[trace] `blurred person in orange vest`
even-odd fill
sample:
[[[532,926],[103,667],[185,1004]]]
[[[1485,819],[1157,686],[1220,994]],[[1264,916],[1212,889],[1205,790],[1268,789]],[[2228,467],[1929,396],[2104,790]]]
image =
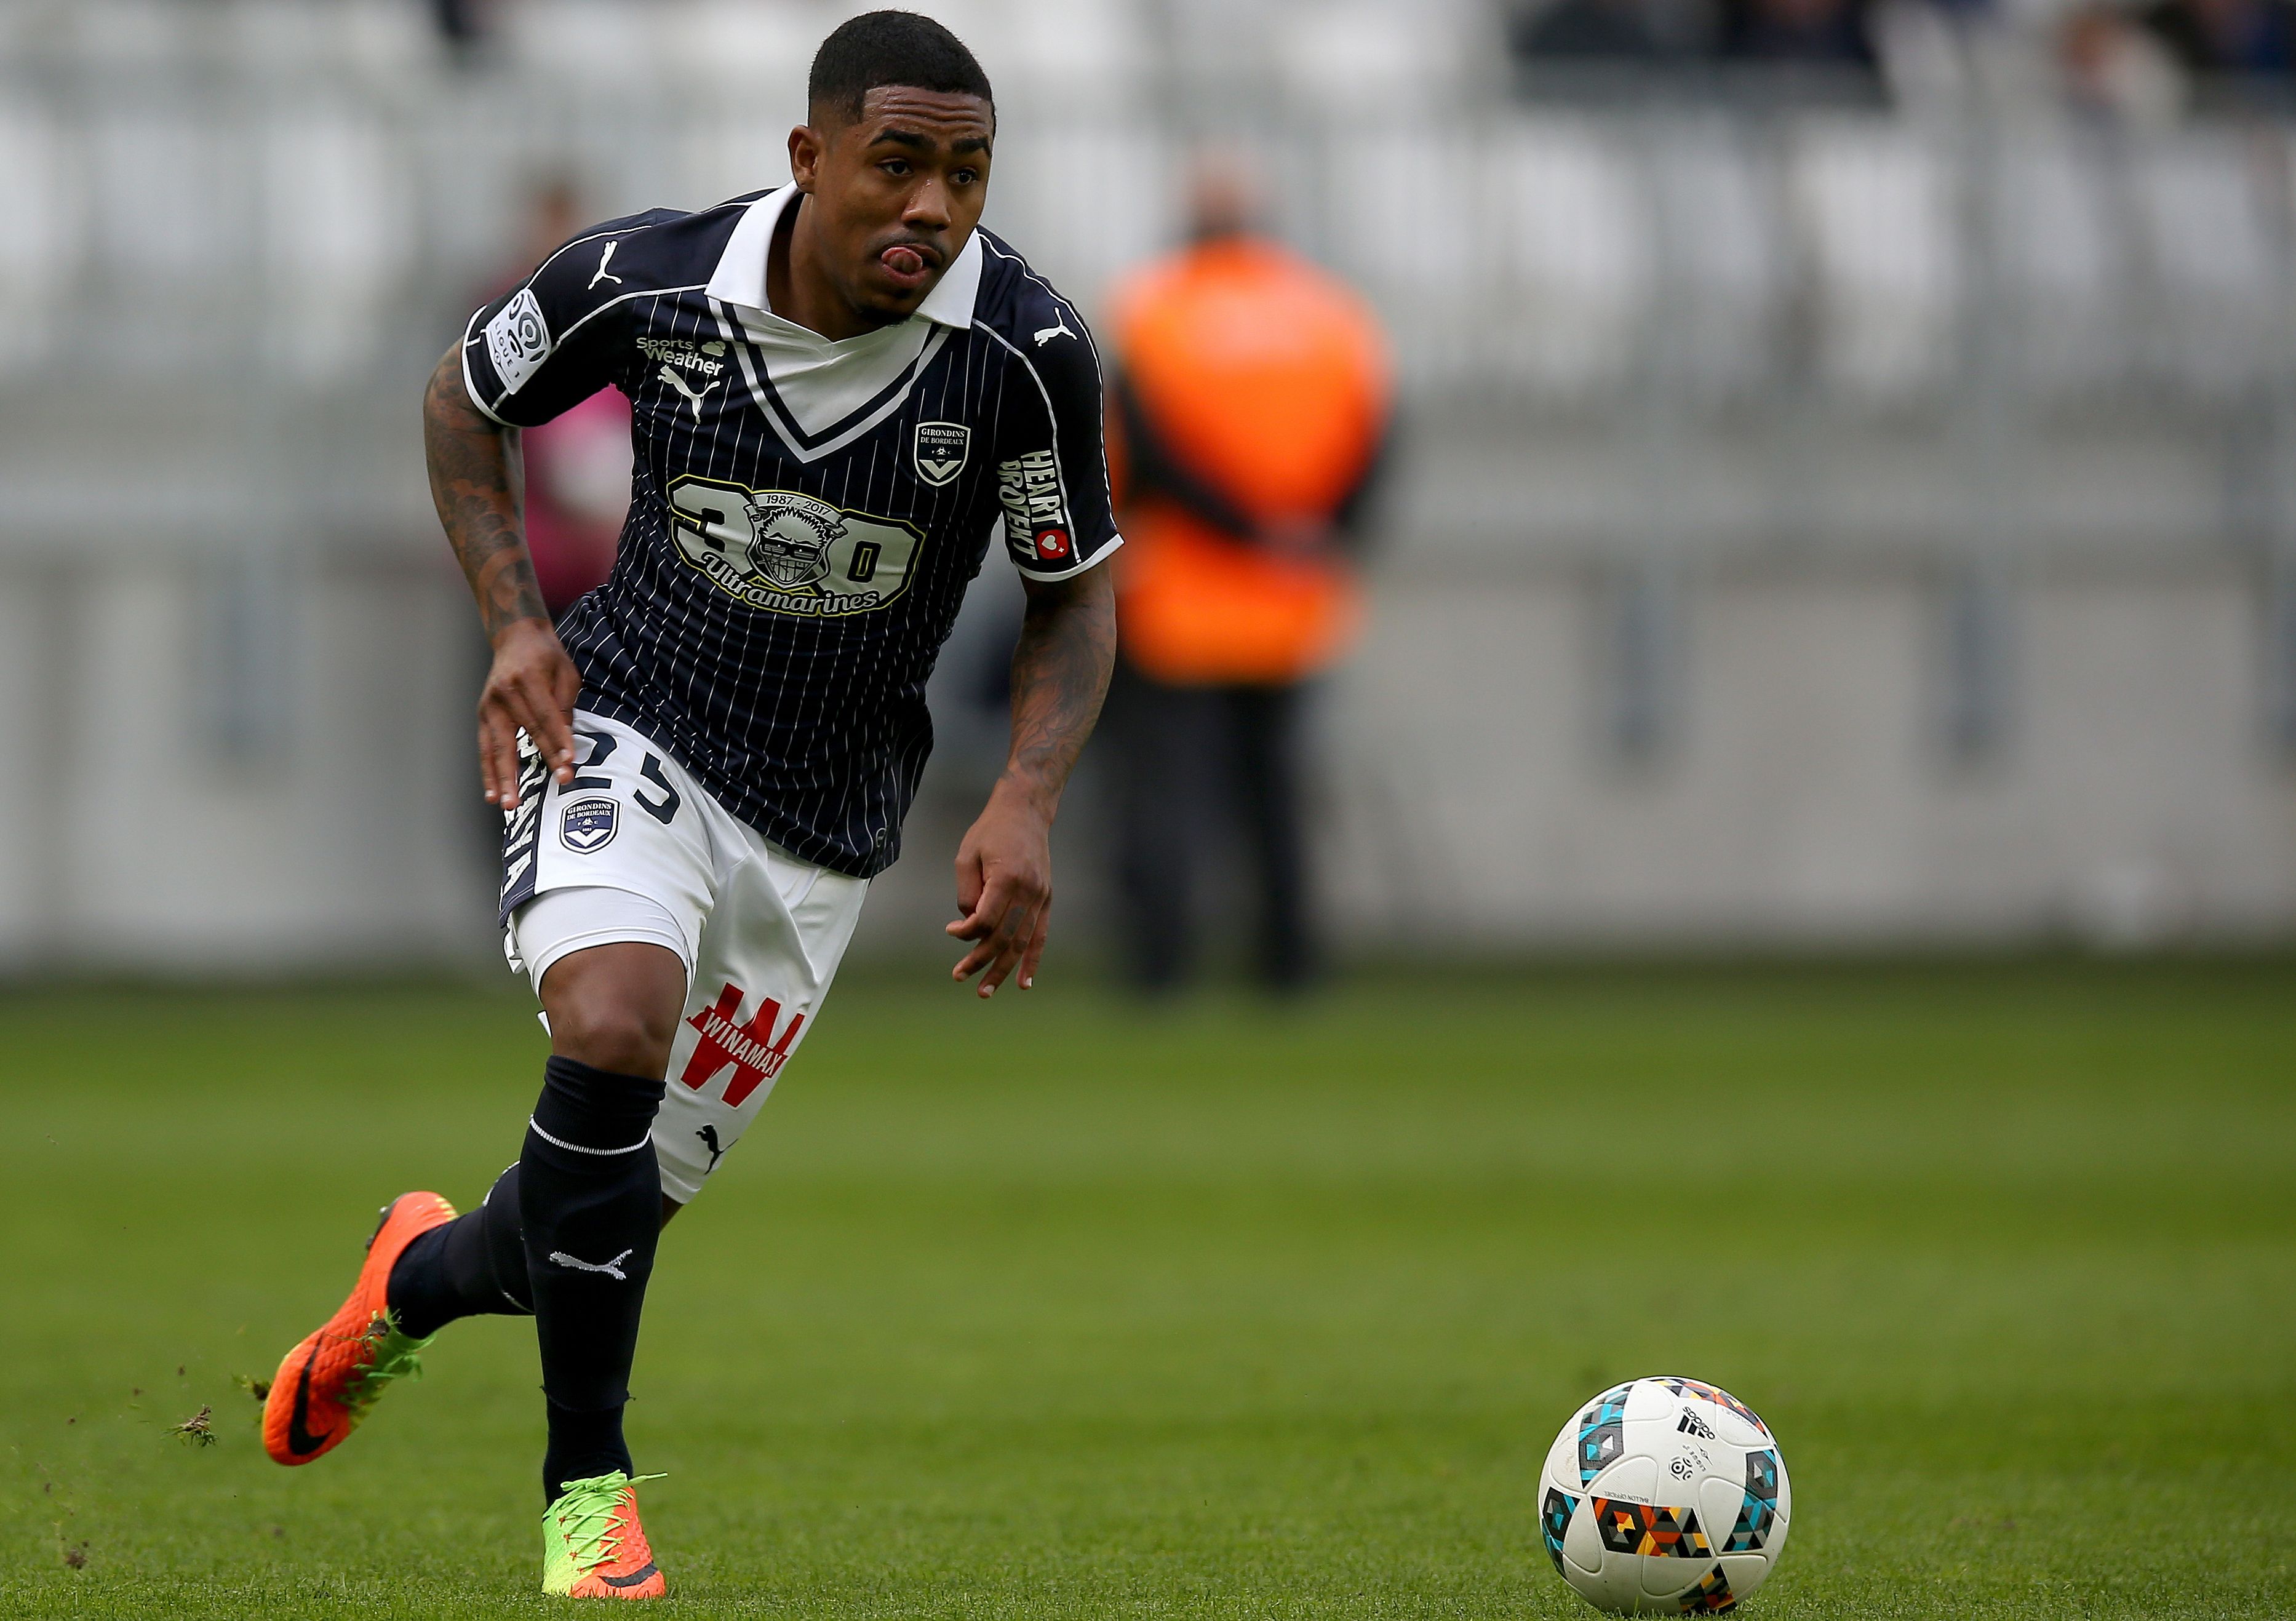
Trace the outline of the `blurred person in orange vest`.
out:
[[[542,599],[554,622],[611,573],[628,506],[632,470],[631,413],[628,399],[617,389],[603,389],[562,415],[521,433],[524,458],[526,534]],[[582,229],[589,217],[572,183],[558,177],[537,184],[530,198],[527,237],[514,260],[519,271],[487,291],[485,303],[518,286],[532,266],[544,260]]]
[[[1194,869],[1218,821],[1236,823],[1262,900],[1256,966],[1271,989],[1298,989],[1318,968],[1303,821],[1304,713],[1312,682],[1353,646],[1364,613],[1354,560],[1390,435],[1390,380],[1385,341],[1367,305],[1336,279],[1257,232],[1254,186],[1234,160],[1202,162],[1192,184],[1190,245],[1131,275],[1111,299],[1114,392],[1110,446],[1127,548],[1117,560],[1121,653],[1104,729],[1119,754],[1118,875],[1130,973],[1143,989],[1170,989],[1185,975],[1192,950]]]

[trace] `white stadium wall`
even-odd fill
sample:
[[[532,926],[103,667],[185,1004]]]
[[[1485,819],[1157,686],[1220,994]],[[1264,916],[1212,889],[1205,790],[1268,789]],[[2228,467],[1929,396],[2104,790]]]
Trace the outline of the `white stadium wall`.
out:
[[[1623,758],[1604,731],[1606,588],[1590,571],[1562,569],[1490,585],[1383,580],[1365,648],[1324,693],[1319,817],[1328,912],[1351,946],[1377,950],[2013,943],[2065,938],[2113,947],[2283,937],[2296,929],[2296,784],[2261,739],[2258,594],[2237,574],[2073,573],[2025,589],[2014,733],[1993,760],[1957,762],[1940,746],[1935,719],[1937,590],[1919,574],[1759,569],[1704,582],[1687,602],[1681,732],[1652,759]],[[250,748],[229,738],[209,693],[214,614],[195,581],[100,574],[1,575],[0,740],[13,788],[0,804],[0,961],[12,969],[244,972],[486,961],[494,947],[483,817],[469,785],[467,698],[477,667],[457,580],[416,563],[316,569],[299,586],[293,700],[277,737]],[[930,954],[948,910],[949,856],[981,785],[982,757],[945,752],[930,776],[901,864],[881,881],[858,946],[865,954]],[[1062,921],[1088,944],[1103,901],[1093,782],[1086,776],[1062,835]]]
[[[1365,937],[1394,925],[1409,939],[1581,945],[2017,941],[2055,937],[2128,946],[2284,934],[2296,913],[2296,789],[2259,743],[2255,594],[2240,578],[2070,577],[2036,583],[2021,606],[2026,642],[2016,735],[1993,761],[1957,764],[1939,747],[1933,721],[1935,590],[1923,577],[1877,571],[1762,571],[1713,580],[1690,603],[1683,733],[1660,759],[1622,762],[1603,742],[1590,643],[1603,633],[1594,591],[1569,577],[1474,595],[1433,588],[1390,592],[1371,648],[1333,693],[1337,781],[1329,868],[1339,913]]]

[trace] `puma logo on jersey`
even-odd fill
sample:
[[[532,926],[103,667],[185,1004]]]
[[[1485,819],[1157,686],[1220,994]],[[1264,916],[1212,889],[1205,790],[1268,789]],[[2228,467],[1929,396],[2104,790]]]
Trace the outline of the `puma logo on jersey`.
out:
[[[609,1275],[617,1281],[627,1281],[627,1275],[620,1265],[636,1252],[629,1248],[604,1264],[592,1264],[562,1251],[554,1251],[547,1257],[552,1263],[583,1272]]]
[[[1065,326],[1064,314],[1056,313],[1056,325],[1037,330],[1034,334],[1035,346],[1041,348],[1054,338],[1063,335],[1075,339],[1078,335]]]
[[[688,387],[683,377],[667,364],[659,368],[658,375],[687,401],[697,422],[701,421],[703,398],[718,384],[716,380],[705,382],[698,391]]]
[[[618,285],[623,284],[623,279],[617,275],[610,274],[607,267],[619,245],[618,240],[610,240],[604,246],[595,272],[587,285],[589,289],[594,289],[603,282],[611,282]]]

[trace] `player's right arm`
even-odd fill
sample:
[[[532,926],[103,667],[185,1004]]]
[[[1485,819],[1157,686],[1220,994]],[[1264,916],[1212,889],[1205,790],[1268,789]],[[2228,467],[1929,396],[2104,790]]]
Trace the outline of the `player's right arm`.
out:
[[[486,798],[506,810],[518,805],[518,733],[531,737],[562,784],[573,775],[572,711],[581,683],[543,603],[525,539],[518,430],[546,422],[619,379],[613,356],[629,350],[616,316],[645,285],[640,245],[649,226],[677,217],[658,212],[609,221],[569,241],[523,281],[476,314],[434,373],[425,397],[425,440],[435,505],[478,602],[495,657],[479,710],[479,745]]]
[[[508,811],[518,805],[518,733],[521,729],[537,742],[562,784],[570,780],[575,761],[570,717],[582,683],[545,608],[522,528],[522,471],[516,431],[490,418],[472,403],[464,378],[462,344],[450,348],[431,377],[424,399],[424,437],[429,476],[437,512],[477,602],[495,656],[478,708],[478,747],[485,798]]]

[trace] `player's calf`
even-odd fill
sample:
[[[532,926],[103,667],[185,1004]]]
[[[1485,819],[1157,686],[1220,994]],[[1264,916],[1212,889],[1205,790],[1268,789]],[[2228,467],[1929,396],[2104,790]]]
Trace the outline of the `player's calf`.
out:
[[[549,1418],[549,1441],[544,1472],[545,1498],[556,1499],[572,1480],[631,1470],[620,1425],[644,1299],[661,1224],[661,1188],[650,1132],[664,1088],[660,1077],[611,1072],[559,1055],[551,1059],[520,1159],[519,1199],[528,1277],[535,1308]]]
[[[513,1164],[500,1175],[477,1209],[424,1232],[407,1244],[390,1273],[387,1305],[405,1333],[419,1339],[432,1336],[447,1324],[470,1315],[532,1314],[518,1204],[518,1166]]]

